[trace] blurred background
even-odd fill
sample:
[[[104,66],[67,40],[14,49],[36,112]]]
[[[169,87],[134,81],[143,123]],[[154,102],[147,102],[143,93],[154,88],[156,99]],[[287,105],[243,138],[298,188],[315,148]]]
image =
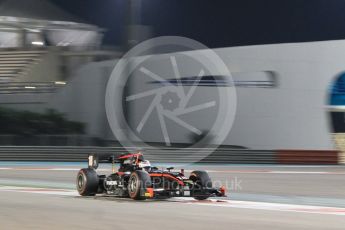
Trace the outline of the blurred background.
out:
[[[0,8],[0,145],[7,146],[119,146],[118,140],[111,132],[105,112],[104,99],[107,82],[118,59],[131,48],[142,41],[159,36],[182,36],[197,40],[215,51],[222,59],[231,72],[237,93],[237,111],[233,128],[222,143],[216,143],[217,133],[209,140],[211,144],[221,144],[229,148],[274,151],[286,151],[300,154],[304,151],[320,151],[321,156],[331,156],[331,162],[338,162],[337,150],[342,149],[345,130],[344,117],[345,99],[344,92],[345,84],[344,77],[345,31],[340,22],[344,20],[345,2],[315,0],[312,4],[306,0],[276,1],[269,0],[259,1],[229,1],[127,0],[77,1],[59,0],[1,0]],[[193,144],[208,133],[201,125],[209,122],[210,113],[194,124],[204,131],[197,135],[187,130],[174,132],[171,136],[171,145]],[[227,85],[219,85],[224,79],[211,73],[208,77],[203,78],[199,84],[199,98],[211,98],[215,87],[234,87]],[[162,134],[155,129],[155,118],[145,126],[141,139],[145,142],[165,145]],[[140,86],[153,83],[142,78],[128,85],[140,91]],[[185,75],[183,81],[185,89],[195,80],[195,76]],[[145,108],[145,104],[127,111],[139,111]],[[196,117],[185,118],[193,123]],[[129,112],[127,120],[134,115]],[[166,76],[166,80],[171,80],[171,76]],[[134,118],[135,126],[139,118]]]
[[[345,0],[101,0],[0,0],[0,229],[149,229],[164,226],[164,230],[175,229],[284,229],[343,230],[345,225],[345,67]],[[215,187],[225,186],[227,197],[213,198],[206,202],[180,198],[142,202],[112,197],[105,193],[94,197],[80,197],[76,190],[76,175],[79,170],[86,167],[89,154],[97,155],[108,162],[123,153],[140,151],[159,169],[174,166],[173,172],[186,172],[187,178],[193,170],[206,170],[210,175]],[[154,39],[148,44],[154,48],[129,60],[128,80],[121,75],[112,74],[115,67],[126,53],[149,39]],[[109,80],[117,79],[120,87],[114,87],[113,108],[124,116],[107,117],[106,94]],[[158,46],[159,36],[178,36],[186,41],[186,45]],[[98,169],[99,178],[116,178],[117,165],[103,164]],[[206,46],[215,54],[203,63]],[[223,73],[217,68],[205,68],[224,64]],[[194,49],[189,48],[193,38]],[[230,113],[225,107],[230,104]]]

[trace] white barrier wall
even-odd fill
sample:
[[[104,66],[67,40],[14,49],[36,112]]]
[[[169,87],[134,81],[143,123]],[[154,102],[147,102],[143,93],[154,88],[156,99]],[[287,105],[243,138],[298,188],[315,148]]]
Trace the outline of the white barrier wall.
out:
[[[232,71],[244,72],[251,71],[275,71],[278,83],[277,87],[268,89],[262,88],[237,88],[238,98],[238,109],[236,120],[233,128],[227,139],[228,144],[236,144],[245,146],[255,149],[334,149],[334,145],[331,139],[328,115],[325,107],[328,103],[328,91],[331,84],[338,74],[344,71],[345,41],[334,41],[330,42],[323,42],[292,44],[285,44],[232,48],[219,50],[219,53]]]
[[[254,149],[310,149],[329,150],[335,148],[330,136],[330,126],[326,109],[328,101],[328,90],[335,77],[345,70],[345,41],[331,41],[327,42],[321,42],[251,46],[245,47],[224,48],[215,50],[234,74],[235,78],[240,78],[242,72],[251,73],[270,71],[274,73],[277,85],[271,88],[237,87],[237,95],[238,101],[236,117],[233,127],[224,144],[243,146]],[[111,137],[104,111],[104,104],[105,86],[115,62],[92,63],[83,67],[66,88],[57,94],[46,107],[54,107],[68,114],[70,119],[88,123],[88,133],[93,136],[106,137]],[[157,131],[158,122],[150,124],[153,131],[146,135],[148,141],[162,141],[162,133]],[[202,92],[202,97],[207,97],[212,94],[211,88],[203,87]],[[174,136],[183,138],[175,139],[179,142],[187,139],[178,132]],[[133,110],[144,110],[146,105],[138,105]],[[207,124],[207,120],[196,119],[199,125]],[[143,86],[144,82],[136,81],[134,87]],[[139,117],[134,116],[134,121],[138,121]]]

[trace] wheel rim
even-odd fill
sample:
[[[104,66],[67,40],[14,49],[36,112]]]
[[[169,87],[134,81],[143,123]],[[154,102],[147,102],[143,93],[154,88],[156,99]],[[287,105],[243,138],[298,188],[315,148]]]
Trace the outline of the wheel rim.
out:
[[[130,181],[129,186],[130,193],[136,193],[138,184],[137,183],[138,179],[137,181],[137,177],[133,176]]]
[[[82,189],[84,185],[84,178],[82,174],[81,173],[78,177],[78,182],[77,182],[79,190],[80,189]]]

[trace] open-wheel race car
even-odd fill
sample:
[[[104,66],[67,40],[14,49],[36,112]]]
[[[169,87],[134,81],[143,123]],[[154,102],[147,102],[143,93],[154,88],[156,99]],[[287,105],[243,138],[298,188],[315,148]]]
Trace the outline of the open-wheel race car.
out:
[[[150,162],[144,159],[143,154],[139,153],[127,153],[121,155],[116,159],[113,157],[108,159],[113,165],[113,172],[109,175],[98,175],[96,171],[98,167],[99,161],[97,155],[89,155],[89,159],[88,168],[83,168],[78,172],[76,181],[78,193],[82,196],[93,196],[97,194],[104,194],[119,197],[128,197],[137,200],[144,200],[148,198],[192,197],[198,200],[204,200],[212,196],[225,196],[225,187],[213,188],[211,179],[206,171],[192,171],[187,179],[183,169],[179,171],[173,171],[173,167],[161,169],[151,166]],[[114,170],[114,163],[119,163],[120,165],[117,172]]]

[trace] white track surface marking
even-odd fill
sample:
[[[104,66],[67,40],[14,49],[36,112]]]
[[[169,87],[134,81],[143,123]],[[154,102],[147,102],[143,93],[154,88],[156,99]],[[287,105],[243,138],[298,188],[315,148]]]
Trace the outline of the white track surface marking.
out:
[[[319,214],[338,215],[345,216],[345,208],[329,207],[319,206],[299,205],[287,204],[275,203],[261,202],[243,201],[221,200],[212,199],[204,201],[196,201],[191,198],[175,198],[174,200],[182,202],[187,204],[194,205],[210,206],[230,208],[254,209],[259,210],[273,211],[294,212],[314,214]]]
[[[260,202],[242,201],[222,200],[212,199],[204,201],[197,201],[192,198],[173,198],[168,201],[191,205],[210,206],[228,208],[236,208],[249,209],[271,211],[294,212],[302,213],[315,214],[338,215],[345,216],[345,208],[330,207],[318,206],[300,205],[286,204],[276,203]],[[79,196],[75,190],[61,189],[40,188],[30,187],[1,186],[0,187],[0,192],[21,192],[28,193],[49,195],[70,196]]]
[[[40,194],[53,195],[72,196],[79,196],[78,192],[75,190],[62,189],[46,188],[25,187],[9,186],[0,186],[0,193],[1,191],[10,192],[16,192],[33,193]]]

